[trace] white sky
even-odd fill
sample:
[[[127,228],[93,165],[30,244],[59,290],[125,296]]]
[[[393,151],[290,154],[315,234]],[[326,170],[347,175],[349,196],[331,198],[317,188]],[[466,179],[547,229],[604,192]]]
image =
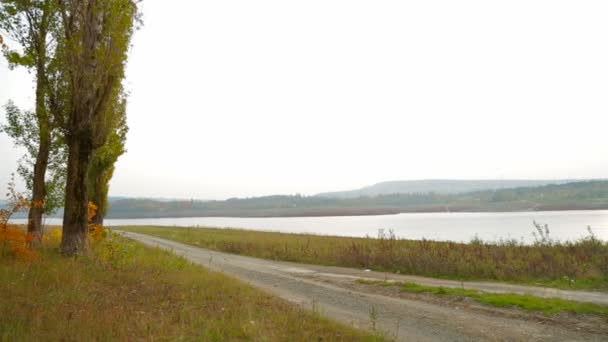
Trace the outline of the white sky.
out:
[[[143,6],[145,25],[136,35],[128,69],[127,87],[130,91],[128,153],[119,160],[111,188],[111,195],[195,198],[226,198],[282,193],[305,193],[349,189],[385,180],[432,178],[608,178],[608,1],[596,1],[487,1],[356,1],[352,0],[264,1],[145,1]],[[7,71],[4,59],[0,64],[0,104],[14,98],[22,106],[33,108],[32,81],[24,71]],[[6,184],[21,152],[14,149],[6,136],[0,136],[0,184]]]

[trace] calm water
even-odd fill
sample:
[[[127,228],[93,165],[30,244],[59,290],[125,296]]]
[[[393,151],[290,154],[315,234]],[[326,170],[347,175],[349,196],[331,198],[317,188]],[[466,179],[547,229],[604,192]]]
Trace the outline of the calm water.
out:
[[[107,219],[106,224],[110,226],[135,225],[145,225],[238,228],[295,233],[311,233],[325,235],[354,236],[377,236],[379,229],[392,229],[399,238],[468,241],[476,235],[485,240],[494,240],[510,238],[523,239],[527,242],[533,241],[533,221],[549,225],[552,237],[562,240],[573,240],[587,235],[586,227],[590,225],[598,238],[608,240],[608,211],[604,211],[571,211],[549,212],[501,213],[426,213],[368,216],[316,217],[274,218],[232,218],[214,217],[192,218],[128,219]],[[48,219],[47,224],[60,224],[60,219]]]

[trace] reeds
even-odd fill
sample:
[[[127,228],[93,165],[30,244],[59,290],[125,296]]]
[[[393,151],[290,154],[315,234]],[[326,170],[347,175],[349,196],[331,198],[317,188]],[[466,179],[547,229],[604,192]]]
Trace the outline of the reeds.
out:
[[[495,280],[509,282],[536,283],[549,286],[608,290],[608,244],[596,238],[591,231],[588,237],[575,241],[559,241],[551,239],[549,228],[535,223],[537,238],[533,244],[527,245],[518,240],[484,241],[476,236],[470,243],[442,242],[426,240],[406,240],[397,238],[392,230],[381,230],[376,238],[353,238],[226,229],[203,228],[191,229],[160,227],[128,227],[123,229],[144,233],[221,251],[270,259],[306,263],[362,268],[399,273],[457,279]]]

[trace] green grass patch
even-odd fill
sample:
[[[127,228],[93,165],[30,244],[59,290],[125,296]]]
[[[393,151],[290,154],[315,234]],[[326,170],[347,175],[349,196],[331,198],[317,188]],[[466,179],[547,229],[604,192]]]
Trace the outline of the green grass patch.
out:
[[[207,270],[171,253],[158,249],[146,248],[139,244],[117,237],[112,237],[97,244],[90,255],[74,259],[60,256],[55,242],[41,252],[38,262],[26,263],[7,257],[0,257],[0,341],[128,341],[147,340],[228,341],[241,340],[264,341],[330,341],[353,340],[376,341],[382,338],[333,322],[221,274]]]
[[[571,301],[555,298],[544,298],[530,295],[510,294],[498,294],[459,288],[437,287],[422,285],[410,282],[403,283],[399,282],[375,281],[359,279],[359,283],[370,285],[376,285],[388,287],[397,286],[402,292],[426,294],[429,294],[441,297],[456,298],[470,298],[479,303],[495,307],[512,308],[518,308],[526,311],[541,312],[547,315],[552,315],[565,312],[575,314],[590,314],[595,315],[608,316],[608,307],[594,304]]]
[[[120,227],[121,230],[142,233],[197,246],[225,252],[269,259],[313,264],[370,269],[380,271],[461,280],[482,280],[552,287],[564,289],[608,291],[608,244],[592,237],[573,242],[547,242],[535,245],[523,245],[516,241],[504,241],[497,243],[488,243],[478,239],[465,243],[397,239],[391,232],[381,232],[377,238],[356,238],[229,229],[140,226]]]

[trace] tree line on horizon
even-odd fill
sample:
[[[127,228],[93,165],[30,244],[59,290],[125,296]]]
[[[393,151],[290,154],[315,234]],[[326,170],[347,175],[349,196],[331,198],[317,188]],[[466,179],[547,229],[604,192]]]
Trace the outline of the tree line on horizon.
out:
[[[542,186],[478,191],[455,194],[449,194],[432,192],[416,193],[401,193],[372,196],[363,196],[355,198],[335,198],[320,196],[281,195],[209,201],[189,200],[164,200],[129,198],[113,199],[109,205],[109,218],[183,217],[210,216],[294,216],[387,214],[403,212],[474,211],[562,210],[569,209],[608,209],[608,181],[585,181],[563,184],[553,184]]]
[[[108,187],[118,157],[124,153],[127,130],[126,113],[127,94],[123,86],[125,66],[133,32],[141,21],[137,0],[0,0],[0,47],[10,69],[24,68],[34,76],[34,109],[22,109],[10,100],[5,106],[6,122],[0,129],[14,140],[15,145],[24,148],[25,154],[20,161],[17,172],[24,180],[28,193],[29,206],[27,230],[32,237],[34,245],[40,243],[42,235],[42,217],[64,207],[60,250],[63,255],[70,256],[86,253],[88,249],[89,201],[98,208],[92,222],[101,225],[107,210]]]

